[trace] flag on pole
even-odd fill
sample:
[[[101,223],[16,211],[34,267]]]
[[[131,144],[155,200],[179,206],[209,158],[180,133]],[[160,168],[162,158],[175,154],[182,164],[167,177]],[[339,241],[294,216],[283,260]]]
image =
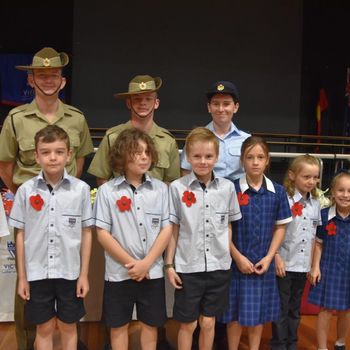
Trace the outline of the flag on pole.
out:
[[[350,67],[348,67],[347,70],[346,84],[345,91],[345,95],[346,101],[345,105],[344,122],[344,136],[350,136]]]
[[[324,88],[321,88],[320,91],[319,98],[316,110],[317,131],[317,135],[320,136],[322,131],[322,126],[321,128],[322,122],[322,114],[328,107],[328,100]]]

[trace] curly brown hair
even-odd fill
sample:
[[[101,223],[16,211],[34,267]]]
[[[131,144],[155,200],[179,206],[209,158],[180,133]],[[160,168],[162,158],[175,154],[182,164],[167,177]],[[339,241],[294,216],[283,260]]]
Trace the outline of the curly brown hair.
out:
[[[118,136],[111,148],[109,154],[109,160],[111,168],[117,173],[124,175],[128,161],[133,158],[135,154],[139,149],[139,141],[145,142],[151,159],[151,165],[150,170],[157,164],[158,158],[158,153],[156,149],[155,145],[152,139],[149,135],[142,131],[138,129],[134,128],[130,128],[122,131]]]
[[[308,154],[304,154],[306,155],[302,155],[298,156],[290,161],[287,171],[284,178],[284,182],[283,183],[286,190],[286,191],[290,197],[294,196],[295,192],[295,185],[294,181],[291,180],[289,176],[289,171],[293,172],[294,174],[298,174],[301,170],[304,164],[313,165],[318,166],[320,170],[320,161],[315,157]],[[311,195],[317,199],[318,195],[316,188],[315,188],[311,191]]]

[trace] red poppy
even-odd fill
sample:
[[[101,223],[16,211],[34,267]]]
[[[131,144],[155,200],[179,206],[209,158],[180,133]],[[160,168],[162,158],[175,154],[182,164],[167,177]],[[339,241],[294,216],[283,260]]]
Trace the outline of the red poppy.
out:
[[[44,202],[42,198],[39,194],[38,194],[34,196],[30,196],[30,198],[29,198],[31,206],[37,211],[39,211],[41,210],[43,205],[44,205]]]
[[[184,202],[188,208],[192,206],[192,204],[196,203],[196,198],[194,193],[190,191],[185,191],[183,194],[182,198],[182,202]]]
[[[249,195],[245,193],[240,192],[237,194],[238,200],[238,202],[240,206],[245,206],[249,204]]]
[[[5,213],[8,217],[9,216],[12,208],[13,206],[13,201],[7,200],[5,201],[3,201],[3,202]]]
[[[130,211],[131,205],[131,199],[125,196],[123,196],[118,200],[117,199],[116,204],[121,212],[128,211]]]
[[[303,210],[304,206],[301,203],[297,202],[296,203],[295,202],[291,208],[292,213],[293,217],[300,216],[302,215]]]
[[[336,235],[336,225],[332,220],[327,226],[326,224],[326,229],[328,233],[328,235],[332,236]]]

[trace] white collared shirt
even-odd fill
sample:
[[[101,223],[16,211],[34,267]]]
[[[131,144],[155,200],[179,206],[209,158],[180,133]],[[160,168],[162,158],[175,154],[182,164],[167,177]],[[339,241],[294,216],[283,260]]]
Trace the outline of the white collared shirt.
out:
[[[109,232],[118,242],[125,251],[134,258],[140,260],[147,255],[162,229],[170,224],[169,219],[169,205],[168,186],[161,181],[146,174],[145,181],[134,191],[123,175],[111,180],[99,187],[96,199],[94,205],[93,215],[95,220],[95,225]],[[105,281],[121,281],[129,279],[128,270],[105,251]],[[163,259],[161,255],[150,268],[149,275],[151,279],[163,277]],[[130,210],[121,211],[116,203],[124,196],[131,200],[130,206]]]
[[[176,272],[188,273],[221,270],[229,270],[232,262],[229,249],[229,243],[228,227],[232,221],[240,220],[241,215],[234,185],[230,180],[214,176],[208,187],[203,189],[193,172],[175,181],[170,184],[170,221],[180,226],[175,257]],[[195,203],[188,206],[182,199],[186,190],[193,193],[196,199]]]
[[[286,230],[285,238],[279,250],[280,255],[284,262],[286,271],[295,272],[309,272],[311,267],[312,252],[313,242],[315,238],[317,226],[321,224],[320,203],[318,199],[311,196],[311,195],[305,200],[300,193],[296,190],[293,197],[288,197],[288,199],[291,209],[296,202],[303,206],[302,215],[295,216],[292,221],[287,225]]]
[[[78,278],[80,273],[80,252],[82,228],[93,225],[92,212],[90,197],[90,187],[84,182],[69,175],[65,171],[62,181],[50,191],[44,179],[42,170],[39,175],[27,181],[18,188],[9,220],[11,226],[24,230],[25,267],[28,281],[59,278],[74,280]],[[38,196],[43,202],[42,207],[31,205],[31,196]]]

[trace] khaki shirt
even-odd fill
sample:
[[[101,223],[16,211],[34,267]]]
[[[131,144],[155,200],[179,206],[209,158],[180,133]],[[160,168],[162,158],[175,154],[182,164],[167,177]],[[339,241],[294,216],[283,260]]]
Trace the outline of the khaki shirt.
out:
[[[35,99],[29,104],[21,105],[11,110],[4,122],[1,132],[0,139],[0,161],[15,162],[13,181],[17,186],[29,179],[37,175],[41,169],[35,160],[34,155],[35,148],[34,139],[36,132],[50,124],[43,114],[39,111]],[[85,156],[94,151],[87,123],[85,118],[81,111],[60,101],[56,117],[53,123],[63,129],[68,133],[70,140],[71,148],[73,152],[71,160],[66,166],[67,172],[71,175],[75,176],[77,171],[76,162],[76,158]]]
[[[158,154],[158,162],[154,168],[148,173],[152,176],[158,179],[166,182],[170,182],[180,177],[179,153],[176,141],[169,131],[165,130],[154,123],[148,135],[149,134],[155,144]],[[109,152],[117,137],[122,131],[132,127],[131,121],[128,122],[114,127],[108,130],[100,144],[98,149],[89,167],[88,172],[96,177],[108,180],[113,177],[120,175],[112,171],[109,161]]]

